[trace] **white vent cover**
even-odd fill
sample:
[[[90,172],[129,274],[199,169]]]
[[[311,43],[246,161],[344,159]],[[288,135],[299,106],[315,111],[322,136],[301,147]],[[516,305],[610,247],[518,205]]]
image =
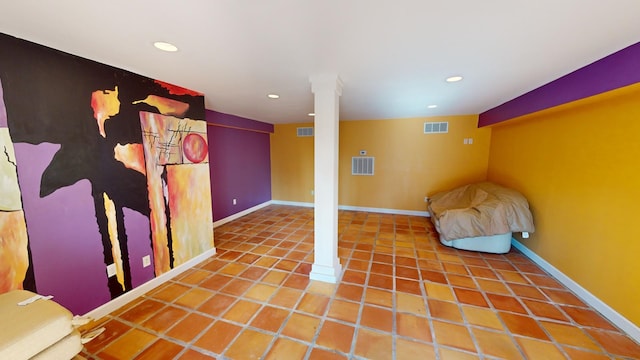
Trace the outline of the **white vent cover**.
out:
[[[352,175],[367,175],[371,176],[374,175],[374,169],[375,157],[364,157],[352,157]]]
[[[447,133],[448,131],[448,122],[425,122],[424,125],[424,132],[425,134],[430,133]]]
[[[314,127],[298,127],[297,130],[297,136],[300,137],[310,137],[314,135],[313,128]]]

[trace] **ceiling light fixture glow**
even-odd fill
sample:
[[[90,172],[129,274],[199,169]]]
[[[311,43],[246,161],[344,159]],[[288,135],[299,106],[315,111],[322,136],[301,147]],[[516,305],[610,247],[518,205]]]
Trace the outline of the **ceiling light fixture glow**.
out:
[[[447,78],[446,77],[446,82],[457,82],[462,80],[464,78],[461,76],[452,76]]]
[[[278,99],[280,96],[276,94],[268,94],[267,97],[271,99]]]
[[[432,104],[433,105],[429,105],[426,107],[430,109],[437,108],[438,105]]]
[[[174,52],[178,51],[178,48],[174,45],[170,43],[166,42],[162,42],[158,41],[160,42],[156,42],[153,44],[157,49],[168,52]]]

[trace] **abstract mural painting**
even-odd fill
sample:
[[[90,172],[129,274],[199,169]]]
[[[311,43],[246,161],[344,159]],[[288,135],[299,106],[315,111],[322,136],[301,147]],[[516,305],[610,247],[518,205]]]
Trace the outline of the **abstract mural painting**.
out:
[[[53,295],[76,314],[93,309],[213,247],[213,239],[206,128],[204,117],[204,99],[202,94],[8,36],[0,33],[0,81],[2,85],[0,112],[0,260],[0,292],[22,287]],[[143,267],[142,257],[150,257],[152,266]],[[149,134],[154,134],[161,142],[150,142]],[[170,147],[171,157],[164,158],[165,147]],[[116,270],[114,277],[107,273],[107,268]]]
[[[175,266],[183,263],[213,246],[213,234],[210,190],[199,185],[208,182],[209,175],[206,126],[206,122],[172,117],[145,112],[141,112],[140,117],[146,162],[154,253],[156,273],[162,273]]]
[[[30,266],[26,226],[17,176],[17,168],[13,143],[11,139],[7,125],[6,109],[3,98],[3,88],[0,80],[0,293],[24,288],[24,282]],[[34,283],[27,288],[35,289]]]

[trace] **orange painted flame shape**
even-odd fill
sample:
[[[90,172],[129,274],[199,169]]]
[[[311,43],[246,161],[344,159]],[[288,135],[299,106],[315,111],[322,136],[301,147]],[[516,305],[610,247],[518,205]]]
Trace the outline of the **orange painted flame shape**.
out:
[[[106,134],[104,128],[104,124],[110,117],[119,113],[120,109],[120,102],[118,99],[118,88],[117,86],[112,90],[98,90],[93,92],[91,96],[91,106],[94,111],[94,118],[96,119],[100,133],[103,138],[106,138]]]
[[[154,95],[149,95],[143,100],[138,100],[133,102],[133,104],[145,103],[156,108],[161,114],[179,117],[184,117],[189,108],[189,104],[175,100],[162,97]]]
[[[124,164],[124,166],[128,168],[139,172],[146,175],[146,171],[144,155],[144,149],[142,144],[128,144],[122,145],[118,143],[114,148],[114,158]]]

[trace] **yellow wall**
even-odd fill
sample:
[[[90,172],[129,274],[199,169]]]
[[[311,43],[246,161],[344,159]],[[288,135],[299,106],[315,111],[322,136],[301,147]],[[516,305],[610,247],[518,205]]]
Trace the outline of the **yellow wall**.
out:
[[[270,150],[271,158],[271,171],[272,199],[279,200],[301,202],[313,202],[313,198],[312,194],[314,179],[314,146],[313,137],[297,137],[296,128],[303,127],[313,126],[312,122],[302,124],[278,124],[274,125],[274,132],[271,136],[271,146]]]
[[[339,205],[421,211],[426,211],[425,195],[473,181],[480,181],[486,178],[491,130],[487,128],[477,129],[477,115],[404,119],[348,121],[340,121],[339,164]],[[274,200],[312,202],[313,176],[313,138],[297,138],[295,133],[296,127],[310,124],[275,125],[275,132],[272,136],[272,192]],[[359,155],[359,150],[367,150],[367,156],[375,156],[375,176],[351,176],[351,157]],[[449,121],[449,132],[445,134],[423,134],[424,121]],[[473,138],[473,145],[463,145],[463,138]]]
[[[640,83],[628,87],[507,122],[493,127],[488,174],[488,179],[520,190],[530,201],[537,230],[529,239],[520,239],[522,243],[635,324],[640,325],[640,268],[638,264],[640,253],[640,237],[638,233],[640,197],[640,96]]]

